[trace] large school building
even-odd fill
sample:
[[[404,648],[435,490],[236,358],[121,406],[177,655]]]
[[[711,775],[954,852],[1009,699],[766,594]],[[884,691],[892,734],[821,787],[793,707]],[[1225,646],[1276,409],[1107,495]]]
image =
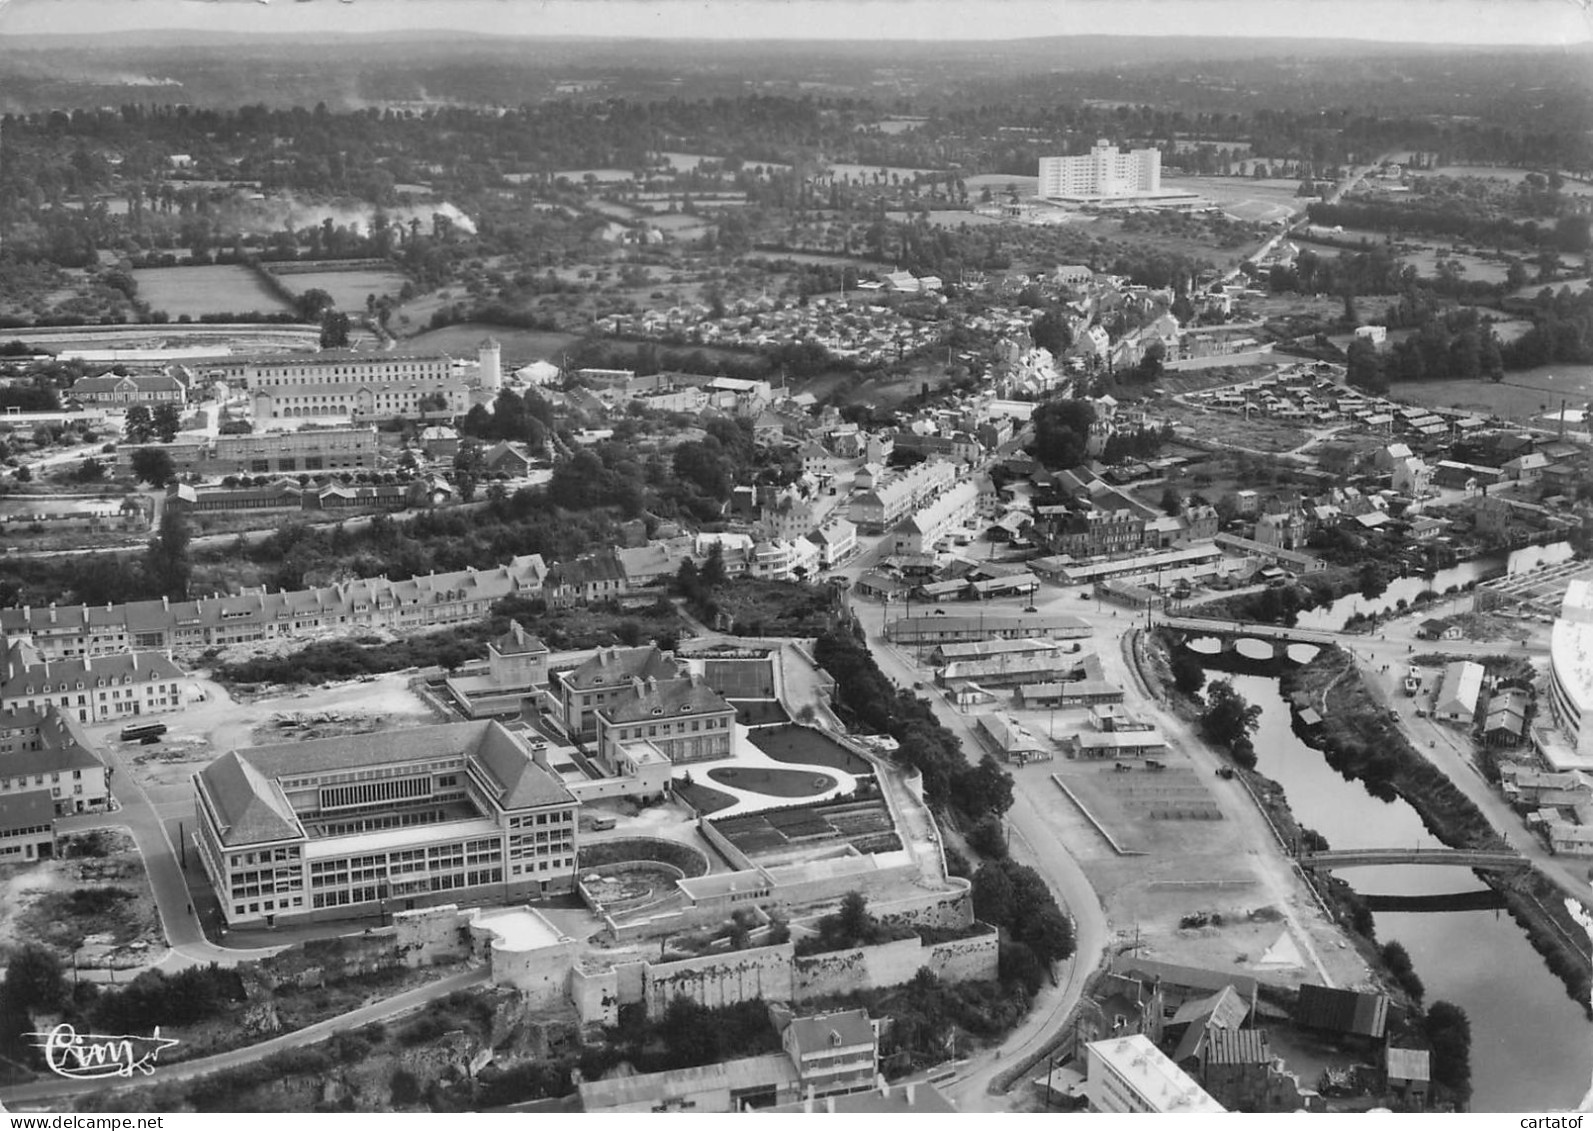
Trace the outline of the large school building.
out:
[[[377,915],[443,903],[512,902],[570,891],[576,876],[579,802],[544,761],[544,754],[495,721],[477,721],[234,750],[215,760],[195,777],[196,847],[230,926],[272,926],[285,922]]]

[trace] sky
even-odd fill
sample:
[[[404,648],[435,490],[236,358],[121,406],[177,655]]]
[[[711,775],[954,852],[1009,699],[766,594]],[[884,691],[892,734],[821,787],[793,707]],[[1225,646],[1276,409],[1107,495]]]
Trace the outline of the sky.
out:
[[[1593,40],[1593,0],[346,0],[0,0],[0,34],[113,32],[170,28],[288,34],[449,29],[516,35],[563,35],[626,38],[789,39],[1010,39],[1072,34],[1345,38],[1432,43],[1568,45]]]

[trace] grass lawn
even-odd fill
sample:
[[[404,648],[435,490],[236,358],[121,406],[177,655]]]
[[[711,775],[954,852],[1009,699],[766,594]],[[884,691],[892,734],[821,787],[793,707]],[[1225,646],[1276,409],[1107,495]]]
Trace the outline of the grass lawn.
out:
[[[797,726],[785,726],[754,731],[748,736],[752,744],[771,758],[780,762],[805,765],[819,765],[855,774],[873,773],[873,767],[864,759],[825,735],[810,728]]]
[[[1184,191],[1196,193],[1211,200],[1232,218],[1251,221],[1270,222],[1288,218],[1301,213],[1312,198],[1297,196],[1300,180],[1257,180],[1241,177],[1164,177],[1161,184],[1164,191]]]
[[[1583,408],[1593,397],[1593,365],[1554,365],[1531,370],[1507,372],[1502,382],[1450,380],[1394,383],[1389,392],[1394,398],[1432,407],[1454,407],[1497,415],[1512,420],[1522,421],[1558,412],[1561,398],[1567,400],[1570,408]]]
[[[573,333],[537,331],[479,323],[461,323],[416,335],[404,340],[398,347],[406,352],[421,355],[443,353],[453,356],[474,357],[477,346],[485,337],[492,336],[501,343],[503,365],[505,373],[536,360],[555,358],[579,338]]]
[[[297,295],[316,288],[329,292],[338,308],[346,312],[364,312],[368,295],[388,295],[396,299],[405,281],[405,276],[397,270],[367,269],[295,273],[278,276],[283,283]]]
[[[248,268],[237,265],[148,268],[135,269],[133,274],[138,285],[138,295],[154,310],[165,310],[174,321],[183,314],[195,317],[210,314],[253,311],[274,312],[289,309]]]
[[[729,699],[728,702],[735,707],[737,714],[737,722],[747,727],[767,727],[773,724],[789,723],[789,715],[777,701],[757,699]]]
[[[678,778],[673,781],[671,788],[674,794],[682,798],[701,815],[707,815],[727,808],[737,803],[738,798],[694,781],[686,782]]]
[[[815,797],[836,786],[836,780],[828,775],[796,770],[785,770],[756,767],[732,766],[709,769],[708,776],[711,780],[745,790],[775,797],[788,798]]]

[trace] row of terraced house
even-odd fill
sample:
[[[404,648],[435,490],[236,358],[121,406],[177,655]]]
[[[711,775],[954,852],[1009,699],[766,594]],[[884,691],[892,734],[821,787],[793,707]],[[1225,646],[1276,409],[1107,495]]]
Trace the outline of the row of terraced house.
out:
[[[403,632],[478,620],[490,614],[493,603],[507,596],[541,597],[548,570],[540,555],[524,555],[491,570],[471,569],[433,574],[400,581],[372,577],[308,590],[248,593],[180,601],[166,599],[97,606],[73,605],[26,606],[0,610],[0,632],[8,639],[29,637],[41,660],[51,662],[143,650],[217,646],[312,633],[333,628],[356,627]]]

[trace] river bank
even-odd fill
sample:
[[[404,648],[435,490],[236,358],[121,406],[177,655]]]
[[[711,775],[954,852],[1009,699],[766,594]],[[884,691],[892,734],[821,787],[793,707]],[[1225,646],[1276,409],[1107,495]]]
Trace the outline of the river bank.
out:
[[[1514,1111],[1538,1106],[1575,1107],[1586,1093],[1586,1049],[1593,1034],[1588,1010],[1542,953],[1562,908],[1557,892],[1545,894],[1524,883],[1513,915],[1502,915],[1508,904],[1498,889],[1467,868],[1389,864],[1312,877],[1314,893],[1328,908],[1341,933],[1376,972],[1370,981],[1386,985],[1396,972],[1383,962],[1386,944],[1400,943],[1425,987],[1423,1001],[1455,1003],[1470,1016],[1476,1052],[1472,1065],[1475,1110]],[[1312,727],[1302,725],[1280,678],[1281,663],[1259,664],[1226,652],[1210,658],[1209,679],[1227,679],[1250,704],[1261,707],[1257,773],[1240,775],[1277,830],[1277,840],[1333,849],[1442,848],[1429,819],[1395,792],[1386,777],[1373,784],[1326,759]],[[1481,779],[1454,782],[1512,843],[1525,840],[1500,802],[1492,807],[1478,800]],[[1162,632],[1162,646],[1182,647],[1181,634]],[[1165,666],[1165,653],[1156,649],[1147,667]],[[1340,665],[1326,679],[1363,672]],[[1361,715],[1376,715],[1376,704],[1352,709]],[[1365,672],[1364,681],[1378,694],[1377,676]]]
[[[1375,793],[1386,791],[1414,809],[1432,835],[1449,848],[1508,851],[1510,846],[1469,799],[1416,749],[1367,687],[1351,655],[1333,646],[1320,652],[1311,664],[1281,673],[1280,688],[1286,697],[1305,696],[1323,719],[1317,727],[1305,728],[1295,719],[1295,731],[1305,743],[1322,751],[1331,767],[1366,784]],[[1593,957],[1586,935],[1566,907],[1560,888],[1533,869],[1514,875],[1484,873],[1482,879],[1503,897],[1507,909],[1570,995],[1593,1018],[1588,996],[1593,983]]]

